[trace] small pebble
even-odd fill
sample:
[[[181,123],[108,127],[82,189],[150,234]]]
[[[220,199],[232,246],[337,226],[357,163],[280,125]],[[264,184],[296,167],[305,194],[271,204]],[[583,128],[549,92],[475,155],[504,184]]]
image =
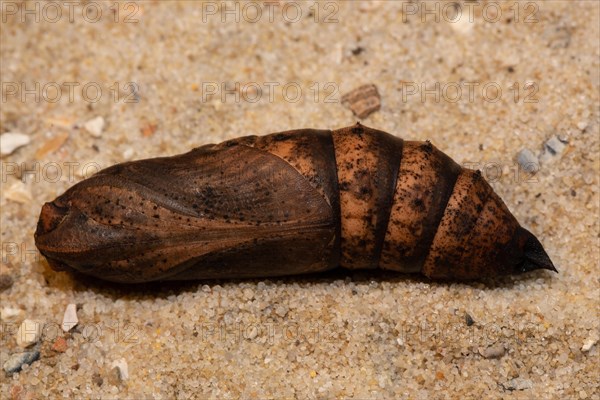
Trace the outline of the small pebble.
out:
[[[587,128],[588,124],[587,121],[581,121],[577,123],[577,128],[582,131],[583,131]]]
[[[141,127],[141,132],[144,137],[148,137],[152,136],[157,129],[158,125],[157,124],[147,123],[142,129]]]
[[[22,310],[18,308],[8,307],[4,307],[0,310],[0,314],[2,317],[2,319],[8,319],[19,316],[23,312]]]
[[[351,50],[351,51],[354,56],[358,56],[359,55],[366,50],[365,49],[365,48],[361,46],[358,46]]]
[[[469,33],[473,28],[474,24],[470,21],[469,22],[469,18],[464,18],[462,17],[457,19],[457,21],[455,21],[449,24],[452,29],[459,34],[467,36]]]
[[[559,155],[563,152],[566,147],[566,143],[560,140],[557,136],[554,136],[548,140],[545,144],[545,150],[549,152],[550,154],[555,155]]]
[[[124,381],[128,379],[129,378],[128,371],[128,365],[127,361],[123,358],[121,358],[121,359],[113,361],[111,365],[112,369],[111,370],[111,374],[113,377],[113,381],[116,376],[115,374],[119,373],[118,374],[118,382]],[[115,369],[117,370],[115,373]],[[109,379],[110,381],[110,376]]]
[[[29,188],[26,184],[19,180],[14,182],[7,188],[3,188],[5,197],[9,200],[22,204],[28,203],[32,201],[32,197],[31,192]]]
[[[523,390],[530,389],[534,386],[531,380],[522,378],[514,378],[509,381],[505,384],[503,384],[504,389],[507,390],[513,391],[514,390]]]
[[[349,108],[358,118],[363,119],[380,109],[381,105],[380,96],[377,87],[373,84],[368,84],[359,87],[342,96],[341,102]]]
[[[16,132],[8,132],[0,135],[0,154],[3,156],[11,154],[17,149],[30,143],[30,139],[28,135]]]
[[[479,352],[484,358],[489,359],[494,359],[501,358],[505,353],[505,349],[503,345],[493,345],[495,346],[491,346],[484,349],[480,349]]]
[[[545,163],[559,159],[562,154],[566,148],[567,142],[561,140],[556,136],[552,136],[549,140],[545,142],[544,147],[543,153],[540,157],[540,162]]]
[[[104,129],[105,123],[104,117],[98,116],[84,123],[83,127],[90,135],[96,138],[102,137],[101,136]]]
[[[278,316],[282,318],[286,316],[289,310],[289,308],[283,305],[280,305],[276,307],[275,312]]]
[[[526,148],[524,148],[518,153],[517,157],[517,161],[521,168],[526,171],[531,171],[535,168],[536,171],[539,164],[538,157],[534,155],[532,151]]]
[[[586,352],[590,351],[593,346],[599,341],[598,337],[596,337],[590,339],[585,342],[581,349],[582,352]]]
[[[102,386],[103,382],[104,382],[103,379],[99,373],[95,372],[92,376],[92,382],[98,386]]]
[[[201,290],[203,291],[201,292],[207,293],[211,293],[211,289],[210,286],[206,285],[202,285]]]
[[[19,328],[16,335],[16,339],[17,343],[20,347],[25,348],[30,346],[38,342],[40,338],[41,334],[41,324],[35,321],[27,319],[22,322]]]
[[[130,147],[123,151],[122,155],[125,160],[129,160],[133,157],[134,153],[134,149]]]
[[[52,350],[56,352],[64,353],[67,350],[68,346],[67,342],[65,338],[61,336],[57,338],[54,342],[52,346]]]
[[[3,369],[9,374],[11,374],[20,371],[23,365],[28,365],[39,359],[40,354],[39,350],[35,350],[18,353],[15,353],[9,356],[7,360],[3,365]]]
[[[466,313],[465,314],[465,321],[467,326],[471,326],[474,325],[475,321],[473,319],[470,314]]]
[[[78,324],[78,319],[76,309],[76,304],[68,304],[65,310],[62,323],[62,328],[64,332],[68,332],[74,327]]]

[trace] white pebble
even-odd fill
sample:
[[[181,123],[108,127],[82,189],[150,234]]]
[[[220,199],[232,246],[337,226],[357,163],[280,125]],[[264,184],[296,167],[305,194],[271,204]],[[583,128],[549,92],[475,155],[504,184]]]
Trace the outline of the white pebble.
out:
[[[32,197],[31,192],[29,188],[26,184],[19,180],[14,182],[7,188],[6,188],[4,193],[7,199],[19,203],[24,204],[28,203],[32,201]]]
[[[98,116],[84,123],[83,128],[92,136],[98,138],[100,137],[102,133],[104,128],[105,122],[104,118],[100,116]]]
[[[30,139],[28,135],[16,132],[8,132],[0,135],[0,154],[4,156],[12,153],[18,148],[26,145],[30,143]]]
[[[545,142],[543,152],[539,159],[543,163],[547,163],[556,160],[558,160],[566,148],[566,142],[560,140],[557,136],[552,136],[549,140]]]
[[[514,378],[503,385],[505,389],[510,390],[524,390],[533,388],[533,382],[530,380],[522,378]]]
[[[494,359],[501,358],[505,353],[505,348],[504,346],[500,344],[501,345],[496,345],[488,347],[484,349],[479,349],[479,352],[484,358],[489,359]]]
[[[457,16],[453,16],[450,25],[452,29],[456,32],[460,34],[466,35],[472,30],[474,26],[474,22],[470,21],[469,22],[469,18],[464,16],[464,14],[459,17]]]
[[[283,305],[280,305],[276,307],[275,312],[278,316],[282,318],[286,316],[289,310],[289,308]]]
[[[565,143],[562,142],[558,137],[554,136],[548,140],[545,144],[545,150],[551,154],[551,155],[555,155],[557,156],[559,155],[563,152],[566,147]]]
[[[518,153],[517,157],[517,161],[523,170],[529,171],[532,167],[536,167],[539,163],[537,156],[536,157],[530,149],[524,148]]]
[[[588,125],[587,121],[581,121],[577,123],[577,128],[582,131],[586,129]]]
[[[128,365],[127,361],[123,358],[121,358],[121,359],[113,361],[112,365],[111,363],[111,368],[118,368],[119,372],[120,372],[120,376],[123,381],[127,380],[129,376],[128,373]]]
[[[64,332],[68,332],[78,324],[78,319],[76,309],[76,304],[68,304],[65,310],[62,323],[62,328]]]
[[[18,316],[23,312],[21,309],[10,307],[3,307],[0,313],[2,317],[2,319],[9,319]]]
[[[123,150],[123,155],[122,153],[124,159],[127,160],[131,159],[134,154],[134,150],[131,148],[127,148],[124,152]]]
[[[18,329],[16,339],[17,343],[20,347],[25,348],[30,346],[38,342],[41,336],[42,328],[40,323],[32,320],[26,319],[22,323]]]
[[[596,337],[590,339],[585,342],[581,349],[582,352],[586,352],[590,351],[593,346],[599,341],[598,337]]]

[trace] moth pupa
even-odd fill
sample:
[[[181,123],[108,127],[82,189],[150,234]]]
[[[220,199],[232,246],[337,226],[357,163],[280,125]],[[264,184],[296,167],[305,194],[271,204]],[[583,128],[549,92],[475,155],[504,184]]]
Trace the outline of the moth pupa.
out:
[[[406,273],[421,273],[432,279],[465,280],[544,269],[555,270],[552,262],[535,236],[519,224],[507,207],[478,172],[463,168],[429,142],[405,141],[390,134],[358,124],[334,131],[302,129],[261,136],[248,136],[196,148],[185,154],[122,163],[105,169],[73,186],[53,201],[43,206],[35,234],[35,244],[55,270],[75,270],[103,279],[120,282],[230,278],[270,277],[323,271],[339,267],[351,269],[383,269]]]

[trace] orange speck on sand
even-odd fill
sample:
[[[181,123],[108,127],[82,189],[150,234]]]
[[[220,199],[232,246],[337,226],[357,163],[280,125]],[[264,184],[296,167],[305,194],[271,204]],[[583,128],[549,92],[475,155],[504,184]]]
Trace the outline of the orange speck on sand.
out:
[[[52,350],[58,352],[62,353],[66,351],[68,347],[68,346],[67,342],[63,336],[57,338],[54,342],[52,346]]]
[[[156,130],[158,125],[153,123],[148,123],[150,124],[145,125],[141,130],[142,135],[145,137],[149,137],[154,134],[154,133]]]

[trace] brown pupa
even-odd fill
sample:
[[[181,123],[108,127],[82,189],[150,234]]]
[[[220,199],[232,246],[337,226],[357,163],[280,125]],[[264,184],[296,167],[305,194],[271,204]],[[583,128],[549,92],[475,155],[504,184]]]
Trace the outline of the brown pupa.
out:
[[[305,129],[260,136],[249,136],[197,148],[185,154],[124,163],[105,169],[75,185],[55,200],[43,206],[35,235],[36,246],[55,270],[72,269],[107,280],[121,282],[281,276],[329,270],[338,266],[351,269],[384,269],[407,273],[421,273],[433,279],[467,280],[539,269],[556,270],[537,238],[521,226],[479,172],[463,168],[428,142],[404,141],[390,134],[358,125],[333,131]]]

